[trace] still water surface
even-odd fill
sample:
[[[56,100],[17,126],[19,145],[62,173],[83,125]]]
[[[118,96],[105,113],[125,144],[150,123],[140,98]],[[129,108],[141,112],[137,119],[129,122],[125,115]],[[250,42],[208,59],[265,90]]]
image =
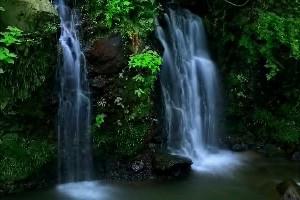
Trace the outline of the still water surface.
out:
[[[255,156],[244,155],[243,156],[252,157],[248,159],[234,171],[222,171],[222,173],[212,173],[197,171],[193,171],[189,177],[182,180],[170,181],[159,183],[111,184],[100,182],[84,182],[80,183],[63,185],[47,190],[20,194],[3,198],[3,200],[279,200],[275,187],[281,180],[293,178],[300,183],[300,163],[285,161],[287,160],[268,160]]]

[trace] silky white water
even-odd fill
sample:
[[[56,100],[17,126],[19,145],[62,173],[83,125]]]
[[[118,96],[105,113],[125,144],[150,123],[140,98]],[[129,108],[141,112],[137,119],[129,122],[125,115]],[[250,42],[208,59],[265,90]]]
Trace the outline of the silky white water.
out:
[[[157,35],[164,49],[164,53],[163,57],[164,61],[160,76],[164,107],[164,129],[168,136],[167,145],[168,149],[171,153],[188,157],[193,160],[193,168],[205,171],[211,171],[226,170],[240,163],[233,153],[218,150],[217,145],[217,135],[219,131],[220,103],[221,98],[220,94],[218,77],[215,64],[211,59],[206,44],[206,39],[204,27],[201,18],[186,10],[170,10],[165,14],[163,22],[157,27]]]
[[[96,200],[109,199],[109,195],[112,193],[112,188],[108,186],[104,186],[97,182],[78,182],[76,183],[71,183],[60,185],[58,185],[56,189],[61,194],[62,194],[68,198],[76,200]]]
[[[79,22],[75,11],[66,6],[64,0],[56,0],[55,2],[61,21],[61,35],[59,40],[60,44],[60,64],[58,72],[59,84],[59,94],[58,129],[58,139],[59,174],[59,178],[61,183],[87,180],[91,179],[92,173],[92,162],[90,138],[90,104],[88,82],[86,77],[85,58],[81,48],[77,29]]]

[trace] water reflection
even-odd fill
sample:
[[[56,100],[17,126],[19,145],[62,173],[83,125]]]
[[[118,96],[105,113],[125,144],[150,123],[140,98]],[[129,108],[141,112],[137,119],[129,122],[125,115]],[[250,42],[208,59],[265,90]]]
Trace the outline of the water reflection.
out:
[[[112,189],[111,187],[102,185],[98,182],[79,182],[75,183],[71,183],[59,185],[56,188],[57,191],[64,196],[71,199],[76,200],[98,200],[107,199],[110,195],[111,197]]]

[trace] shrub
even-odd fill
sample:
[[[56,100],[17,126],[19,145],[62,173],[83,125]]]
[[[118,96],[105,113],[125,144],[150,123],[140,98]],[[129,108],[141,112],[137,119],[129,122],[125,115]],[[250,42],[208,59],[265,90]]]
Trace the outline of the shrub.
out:
[[[18,56],[15,54],[10,52],[9,49],[6,48],[13,45],[19,45],[21,44],[21,40],[20,39],[22,35],[22,31],[19,29],[15,27],[8,26],[7,29],[7,31],[5,32],[0,33],[2,36],[1,40],[0,38],[0,42],[2,45],[0,48],[0,61],[4,63],[5,64],[14,64],[14,59]],[[4,71],[1,72],[4,73]]]
[[[284,118],[276,116],[270,112],[265,110],[260,110],[256,112],[255,111],[254,118],[255,126],[257,131],[256,133],[259,138],[266,141],[267,137],[275,142],[283,144],[299,144],[300,140],[300,128],[297,124],[297,122],[293,119]]]
[[[129,64],[129,68],[139,69],[143,69],[150,70],[152,74],[157,74],[155,73],[159,72],[161,64],[162,64],[162,59],[157,52],[150,50],[147,51],[143,53],[132,55],[130,58]]]
[[[131,40],[131,46],[134,53],[136,53],[141,49],[143,40],[154,30],[155,24],[155,18],[158,14],[159,7],[155,0],[90,0],[85,9],[93,22],[95,29],[101,28],[101,32],[104,32],[103,27],[106,27],[110,33],[115,32],[121,33],[122,36]]]
[[[105,116],[102,112],[102,114],[98,114],[96,117],[96,122],[95,123],[96,127],[100,128],[104,122],[105,120],[104,121],[105,117]]]
[[[115,88],[117,92],[115,97],[109,100],[113,104],[107,104],[105,100],[100,100],[99,105],[98,112],[103,112],[107,115],[104,126],[97,126],[98,122],[97,121],[103,122],[103,114],[96,118],[96,122],[94,132],[94,142],[97,152],[101,154],[120,157],[132,157],[139,153],[145,146],[145,139],[149,133],[150,128],[153,124],[153,118],[154,114],[152,94],[154,86],[160,67],[162,60],[158,53],[153,51],[145,51],[144,53],[132,55],[128,64],[129,66],[121,76],[117,78]]]
[[[162,59],[157,52],[150,50],[147,51],[143,53],[137,54],[131,56],[128,65],[130,69],[135,69],[139,72],[138,73],[137,75],[133,77],[133,79],[136,83],[136,88],[134,92],[138,97],[145,96],[149,97],[153,88],[154,84],[156,80],[157,73],[159,72],[161,64],[162,64]],[[151,101],[150,98],[149,101]],[[140,71],[143,70],[145,71]]]

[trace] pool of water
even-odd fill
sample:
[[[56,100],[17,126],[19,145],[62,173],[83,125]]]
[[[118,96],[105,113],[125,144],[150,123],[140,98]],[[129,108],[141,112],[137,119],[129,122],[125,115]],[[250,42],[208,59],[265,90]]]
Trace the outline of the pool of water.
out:
[[[293,179],[300,182],[300,163],[292,162],[284,160],[275,160],[262,158],[251,154],[243,154],[242,157],[248,157],[237,168],[226,171],[223,170],[222,173],[209,173],[205,171],[201,171],[193,170],[190,176],[181,180],[161,182],[126,184],[110,184],[102,182],[88,182],[74,183],[62,185],[46,190],[19,194],[3,198],[3,200],[103,200],[186,200],[275,200],[279,200],[275,187],[281,181],[287,179]]]

